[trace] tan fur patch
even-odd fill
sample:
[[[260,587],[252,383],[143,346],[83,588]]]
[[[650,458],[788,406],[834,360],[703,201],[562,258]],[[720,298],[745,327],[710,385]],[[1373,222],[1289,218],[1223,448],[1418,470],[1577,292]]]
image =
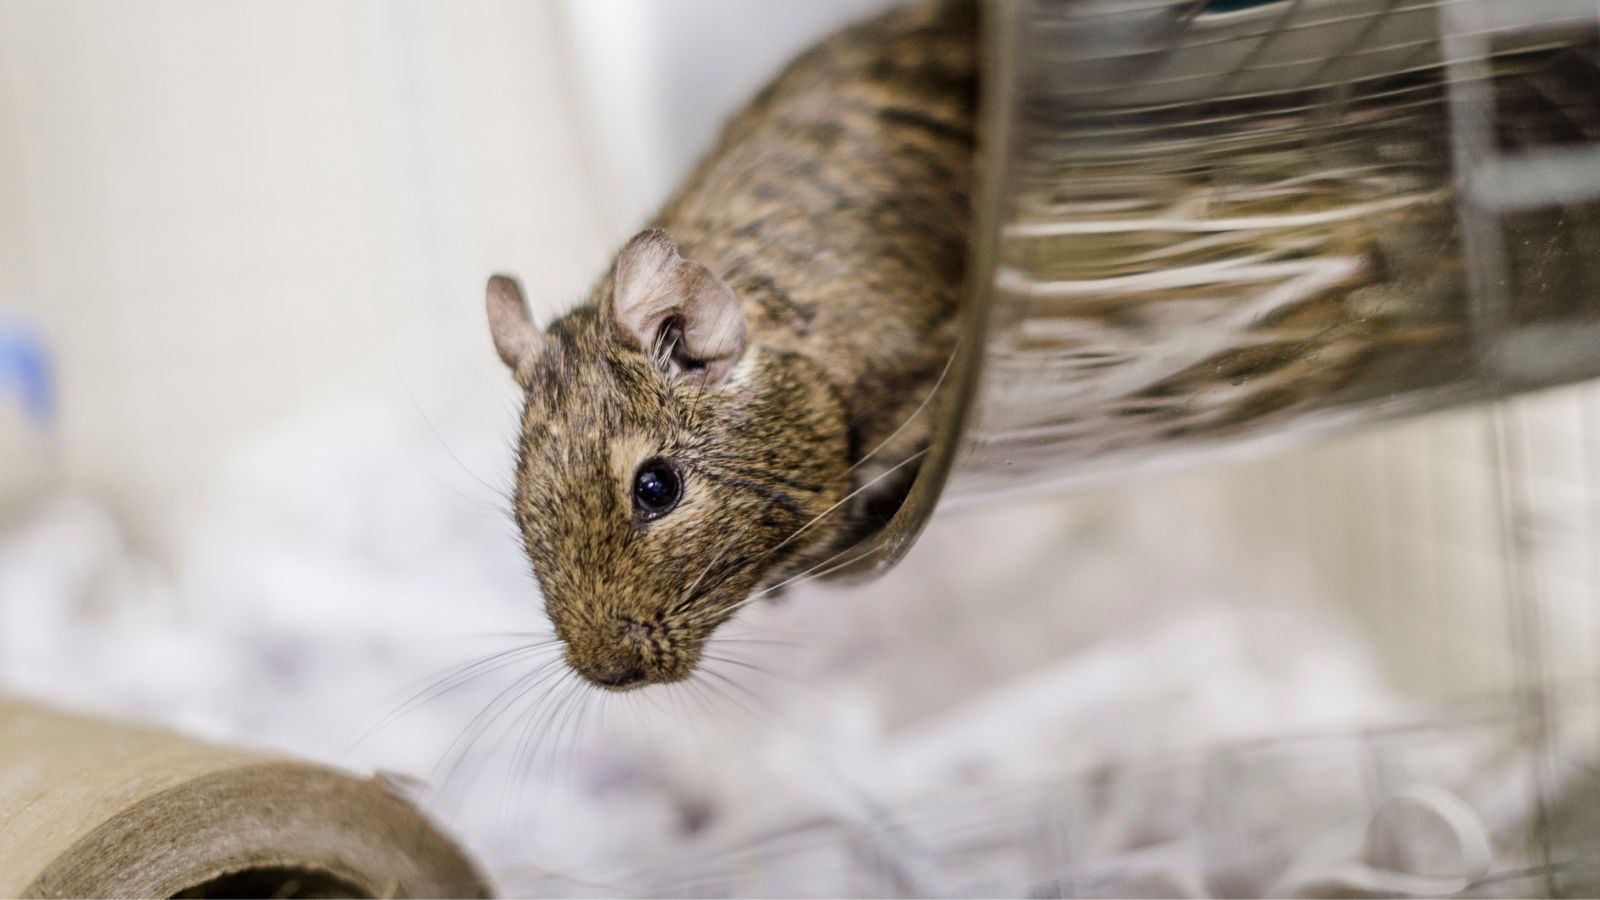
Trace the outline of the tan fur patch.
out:
[[[631,495],[634,476],[640,464],[646,460],[659,454],[661,449],[657,443],[649,437],[634,432],[613,437],[610,442],[609,453],[611,471],[621,497],[631,506]]]

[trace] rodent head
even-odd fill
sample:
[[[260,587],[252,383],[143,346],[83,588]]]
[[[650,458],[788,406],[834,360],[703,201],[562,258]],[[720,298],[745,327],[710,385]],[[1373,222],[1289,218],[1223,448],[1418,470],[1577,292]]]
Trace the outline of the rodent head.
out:
[[[752,344],[740,301],[720,278],[700,264],[684,259],[667,233],[650,229],[630,240],[593,299],[540,332],[530,319],[519,287],[504,275],[489,279],[487,305],[495,347],[526,392],[515,481],[514,512],[551,620],[571,668],[595,685],[618,690],[684,679],[695,670],[708,637],[753,591],[803,567],[842,533],[844,515],[829,512],[849,493],[849,449],[845,409],[821,370],[807,357]]]

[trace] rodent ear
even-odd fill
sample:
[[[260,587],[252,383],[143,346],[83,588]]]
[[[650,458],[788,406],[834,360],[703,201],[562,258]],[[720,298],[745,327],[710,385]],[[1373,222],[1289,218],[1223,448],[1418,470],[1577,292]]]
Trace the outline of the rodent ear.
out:
[[[676,242],[662,229],[649,229],[633,237],[618,256],[608,305],[604,311],[621,339],[632,347],[658,356],[668,370],[684,378],[715,385],[725,380],[743,353],[747,342],[747,325],[739,300],[727,284],[701,264],[681,258]]]
[[[487,314],[495,348],[502,361],[516,373],[523,362],[537,353],[544,343],[544,336],[533,323],[520,286],[511,276],[497,274],[490,277],[486,289]]]

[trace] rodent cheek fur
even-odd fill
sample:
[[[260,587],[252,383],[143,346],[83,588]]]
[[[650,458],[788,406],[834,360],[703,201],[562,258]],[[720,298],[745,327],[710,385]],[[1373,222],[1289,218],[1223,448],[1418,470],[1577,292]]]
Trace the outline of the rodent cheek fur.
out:
[[[712,387],[682,382],[653,367],[645,355],[612,339],[596,318],[576,317],[556,337],[557,348],[531,372],[516,490],[517,516],[547,610],[572,669],[598,686],[615,690],[679,680],[693,673],[710,634],[755,592],[808,565],[836,543],[842,515],[823,516],[850,491],[849,446],[844,407],[814,363],[801,356],[754,346],[723,385]],[[682,498],[671,512],[647,520],[634,509],[630,490],[639,463],[656,456],[672,460],[682,477]]]

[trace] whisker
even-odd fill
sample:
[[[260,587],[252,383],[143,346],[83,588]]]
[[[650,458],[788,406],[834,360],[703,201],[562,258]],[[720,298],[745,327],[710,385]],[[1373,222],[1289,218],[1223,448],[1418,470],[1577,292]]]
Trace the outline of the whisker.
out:
[[[589,692],[589,696],[582,702],[569,744],[567,767],[569,772],[576,768],[575,759],[578,748],[582,746],[585,733],[585,727],[589,724],[591,712],[597,712],[602,720],[606,702],[608,698],[597,692]]]
[[[869,544],[874,536],[870,535],[818,563],[776,584],[755,592],[741,600],[721,609],[714,611],[714,615],[724,617],[731,616],[741,609],[807,577],[820,577],[846,567],[867,558],[878,550],[870,545],[867,550],[843,562],[826,569],[822,568],[865,544]]]
[[[499,813],[503,825],[502,832],[509,841],[513,832],[509,826],[516,821],[516,812],[523,808],[523,799],[528,782],[528,763],[536,754],[545,734],[542,726],[557,705],[553,700],[570,674],[570,669],[559,667],[544,674],[535,685],[531,685],[524,693],[529,693],[554,678],[556,682],[543,690],[538,698],[519,714],[513,722],[495,742],[491,750],[500,746],[513,731],[518,734],[508,766],[506,781],[509,788],[501,798]],[[514,852],[514,847],[507,843],[506,853]]]
[[[728,538],[723,544],[722,548],[705,567],[700,574],[678,600],[678,605],[685,604],[699,586],[706,576],[739,537],[735,535]]]
[[[413,695],[370,727],[343,751],[347,754],[382,729],[422,705],[450,693],[469,682],[518,661],[527,656],[533,656],[549,649],[547,643],[518,646],[493,653],[481,658],[448,667],[432,676],[433,683]]]
[[[703,658],[709,660],[730,665],[770,677],[785,677],[780,673],[744,660],[732,657],[710,654],[703,654]]]
[[[509,502],[511,498],[508,491],[504,488],[493,485],[468,468],[447,443],[430,418],[403,377],[397,379],[430,431],[443,449],[463,472],[498,497]],[[462,495],[464,499],[472,499]]]
[[[805,643],[794,641],[783,641],[761,638],[753,638],[738,636],[719,636],[714,639],[717,644],[727,644],[772,646],[799,649],[811,646]]]
[[[956,344],[946,361],[938,377],[926,395],[915,410],[889,435],[847,469],[847,473],[854,471],[873,457],[892,441],[922,413],[937,394],[949,372],[959,349],[961,338],[957,338]]]
[[[425,782],[425,792],[430,792],[442,802],[448,788],[475,744],[500,716],[545,677],[558,660],[549,660],[514,680],[473,717],[452,742],[430,772]],[[450,762],[443,779],[439,779],[440,767]]]
[[[813,693],[813,695],[831,700],[841,699],[836,688],[831,688],[813,679],[805,678],[795,674],[757,665],[747,660],[717,655],[708,654],[705,658],[721,663],[737,667],[765,677],[785,682],[791,688],[803,688]],[[755,693],[745,688],[750,694]]]
[[[476,637],[509,638],[521,639],[528,638],[542,638],[528,646],[553,644],[560,642],[560,638],[556,636],[549,630],[531,632],[463,632],[463,636]]]
[[[796,582],[811,576],[823,568],[870,542],[871,536],[856,542],[803,570],[773,585],[756,592],[740,604],[741,606],[751,601],[766,597]],[[870,555],[874,551],[870,548],[861,554],[848,560],[845,565],[853,563]]]
[[[560,669],[553,676],[548,674],[542,679],[541,684],[553,677],[557,680],[536,703],[532,705],[514,721],[510,729],[518,731],[518,738],[514,748],[508,776],[513,788],[508,792],[509,810],[503,803],[502,812],[505,821],[514,821],[514,810],[521,810],[523,793],[527,783],[526,769],[536,753],[543,736],[540,725],[546,712],[551,708],[550,698],[571,674],[569,669]]]
[[[703,590],[693,595],[686,597],[672,608],[672,612],[676,614],[687,613],[704,596],[719,587],[740,570],[756,561],[756,557],[744,557],[725,566],[717,572],[714,581],[706,585]],[[708,617],[705,612],[689,614],[690,622],[703,622]]]
[[[709,667],[704,670],[706,675],[720,681],[734,691],[746,698],[754,705],[755,709],[745,708],[746,712],[769,730],[780,731],[790,730],[777,719],[777,710],[769,698],[765,697],[726,673]],[[737,664],[736,660],[718,659],[719,662]]]
[[[869,557],[878,551],[875,547],[871,547],[856,556],[825,569],[820,568],[868,542],[870,538],[861,541],[807,570],[755,595],[756,600],[797,581],[809,577],[822,577],[849,566]]]
[[[776,552],[793,541],[802,533],[878,482],[891,475],[901,468],[918,460],[927,453],[927,448],[923,448],[861,485],[808,522],[800,527],[787,538],[771,549],[755,557],[751,561],[758,561]],[[734,605],[717,611],[718,615],[728,615],[755,599],[769,594],[797,579],[791,578],[775,586],[757,593]],[[854,548],[847,548],[844,552]]]
[[[552,778],[556,769],[556,757],[559,747],[558,724],[570,709],[574,697],[582,688],[581,679],[569,669],[563,672],[558,681],[549,692],[553,699],[535,726],[536,733],[528,758],[530,763],[543,752],[547,753],[545,775]]]
[[[758,724],[766,724],[769,720],[726,691],[722,690],[715,682],[705,680],[697,683],[700,688],[713,692],[720,700],[738,710]],[[737,686],[736,683],[721,673],[709,668],[702,668],[700,673],[708,679],[714,678],[721,682],[730,686]],[[748,689],[744,689],[748,695]]]
[[[574,675],[565,680],[566,686],[559,701],[558,713],[551,720],[549,752],[547,759],[547,776],[554,779],[562,771],[561,764],[562,736],[572,715],[582,704],[585,682]]]
[[[777,545],[754,558],[751,562],[767,558],[791,543],[803,533],[859,495],[904,467],[919,460],[929,451],[924,447],[865,482],[797,529]],[[927,407],[946,378],[957,353],[953,349],[935,382],[918,406],[892,433],[849,468],[846,472],[853,472],[886,446],[897,436]],[[864,543],[864,539],[805,571],[750,596],[737,604],[718,611],[717,615],[730,615],[754,600],[768,595],[814,572]],[[844,566],[837,566],[821,574],[828,574]],[[853,562],[866,558],[869,553],[851,560]]]
[[[800,528],[776,547],[769,554],[786,545],[805,531],[849,501],[877,483],[907,465],[920,459],[928,451],[924,448],[911,455],[858,487]]]
[[[698,718],[690,713],[684,701],[685,687],[686,682],[681,681],[670,684],[668,693],[680,712],[679,721],[689,723],[691,733],[700,754],[704,755],[707,751],[702,730]]]
[[[569,723],[564,724],[557,736],[558,745],[564,741],[566,757],[562,767],[569,777],[577,769],[578,750],[581,744],[584,723],[589,715],[590,711],[606,700],[606,692],[594,689],[586,683],[580,683],[575,693],[573,702],[574,712]]]

